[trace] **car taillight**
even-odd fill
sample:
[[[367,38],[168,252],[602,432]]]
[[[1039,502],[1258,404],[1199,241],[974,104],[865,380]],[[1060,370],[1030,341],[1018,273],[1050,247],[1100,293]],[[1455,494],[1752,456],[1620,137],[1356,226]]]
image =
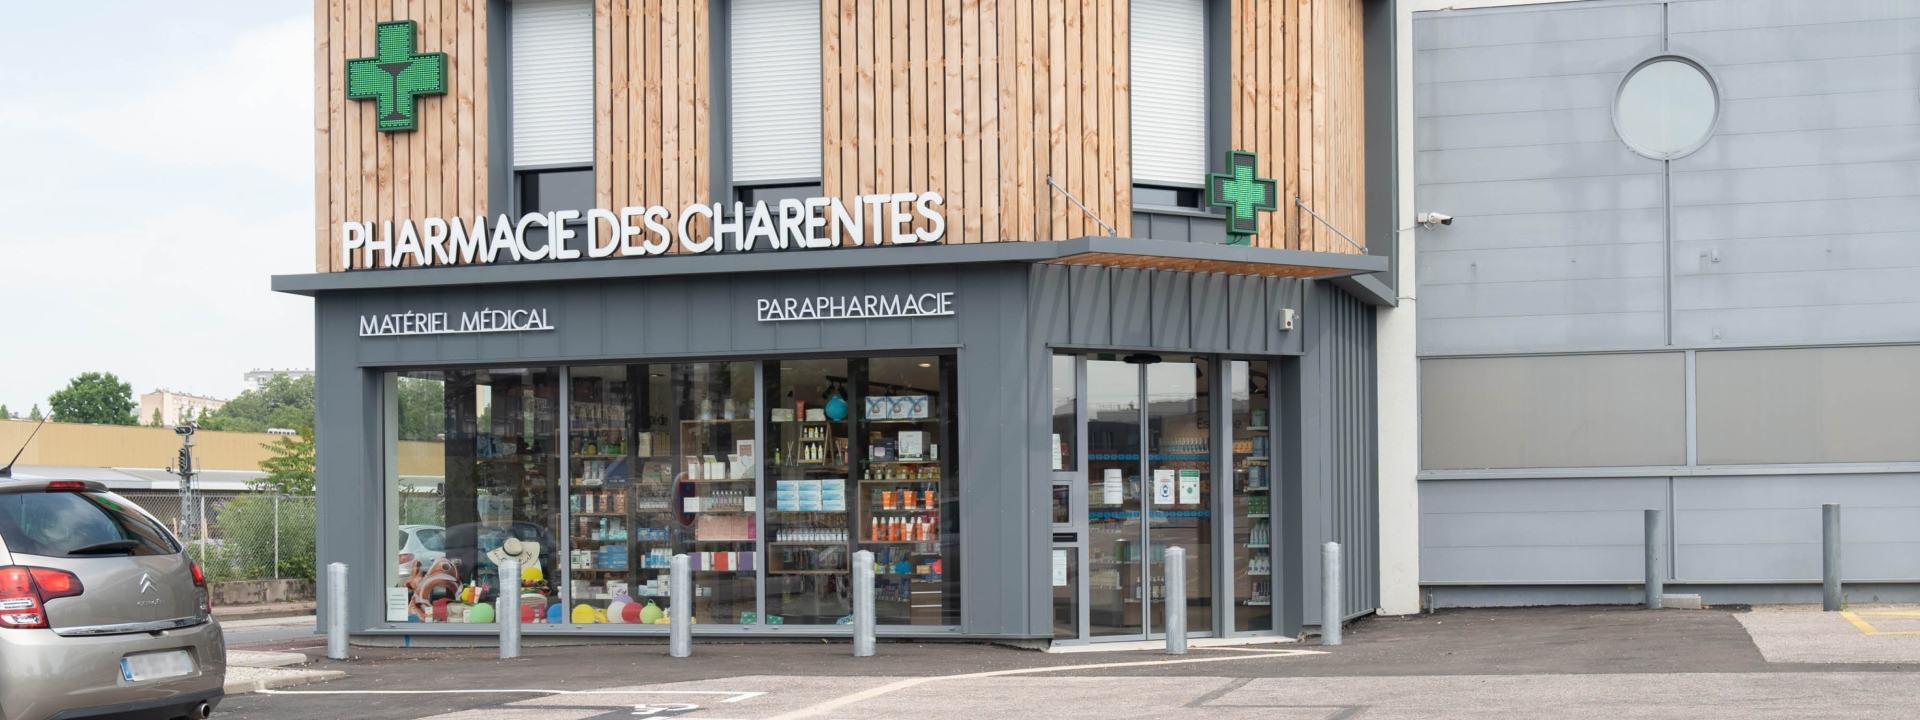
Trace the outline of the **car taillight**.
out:
[[[398,557],[398,563],[401,565],[406,565],[414,562],[415,556],[410,553],[401,553]]]
[[[55,569],[19,566],[0,567],[0,627],[13,628],[47,628],[48,624],[45,608],[47,602],[53,599],[82,595],[84,589],[78,578],[71,573]]]
[[[195,594],[198,599],[199,612],[202,617],[209,615],[211,610],[210,591],[207,586],[203,572],[197,564],[189,560],[190,571],[193,583],[196,588]]]
[[[192,579],[195,586],[205,588],[206,583],[202,569],[195,563],[189,561]]]
[[[85,483],[78,481],[54,481],[48,483],[45,487],[45,491],[49,492],[60,491],[82,491],[86,489]]]

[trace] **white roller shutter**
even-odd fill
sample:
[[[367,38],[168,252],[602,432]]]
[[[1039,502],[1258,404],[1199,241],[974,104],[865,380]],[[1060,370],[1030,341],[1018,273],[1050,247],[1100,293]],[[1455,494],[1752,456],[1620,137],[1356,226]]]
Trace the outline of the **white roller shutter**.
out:
[[[736,0],[731,4],[730,53],[732,176],[736,185],[821,177],[822,172],[821,19],[822,7],[819,0]]]
[[[511,73],[513,162],[516,167],[592,164],[594,151],[593,42],[593,0],[513,0],[511,18]]]
[[[1132,172],[1135,184],[1203,185],[1206,172],[1206,91],[1205,0],[1132,0],[1130,8]]]

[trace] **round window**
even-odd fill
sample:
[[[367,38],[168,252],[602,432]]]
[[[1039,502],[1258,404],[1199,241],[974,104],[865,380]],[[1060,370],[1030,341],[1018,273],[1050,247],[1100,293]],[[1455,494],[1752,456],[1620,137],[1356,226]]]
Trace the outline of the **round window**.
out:
[[[1614,111],[1615,128],[1627,144],[1637,152],[1656,159],[1670,159],[1691,153],[1706,142],[1716,124],[1719,105],[1716,86],[1703,67],[1688,59],[1675,56],[1660,56],[1644,62],[1629,73],[1617,92]]]

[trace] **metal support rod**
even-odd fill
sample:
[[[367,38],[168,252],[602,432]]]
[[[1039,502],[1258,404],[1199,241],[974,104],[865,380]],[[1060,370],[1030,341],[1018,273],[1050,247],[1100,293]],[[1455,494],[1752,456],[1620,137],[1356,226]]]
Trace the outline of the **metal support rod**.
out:
[[[670,623],[670,656],[678,658],[691,656],[692,594],[691,575],[688,556],[684,553],[673,555],[670,565],[670,603],[669,607]]]
[[[1842,610],[1841,551],[1841,506],[1837,503],[1825,503],[1823,509],[1823,610],[1831,612]]]
[[[859,657],[872,657],[875,653],[876,612],[875,607],[875,559],[872,551],[863,550],[853,553],[853,604],[854,656]]]
[[[274,553],[273,576],[279,578],[280,560],[280,524],[281,498],[275,495],[274,500]]]
[[[1367,254],[1367,249],[1363,246],[1356,242],[1342,231],[1324,218],[1320,216],[1304,203],[1301,198],[1296,197],[1296,205],[1300,208],[1307,211],[1310,215],[1319,221],[1364,254]]]
[[[1328,542],[1323,545],[1322,562],[1322,584],[1321,631],[1322,645],[1334,646],[1342,644],[1342,568],[1340,543]]]
[[[1117,237],[1117,230],[1100,218],[1063,187],[1056,182],[1050,174],[1045,177],[1047,183],[1061,193],[1090,218],[1106,230],[1109,237]]]
[[[496,606],[496,619],[500,632],[499,642],[500,658],[505,659],[517,658],[520,654],[521,636],[521,567],[518,559],[510,559],[500,564],[500,588]]]
[[[1187,608],[1185,580],[1185,548],[1177,546],[1167,548],[1164,554],[1164,621],[1167,655],[1183,655],[1187,653]]]
[[[336,562],[328,565],[327,571],[328,585],[328,616],[327,620],[328,654],[329,659],[342,660],[348,658],[347,589],[347,564]]]
[[[1664,591],[1664,567],[1661,550],[1661,534],[1663,510],[1647,508],[1644,512],[1645,597],[1646,608],[1650,610],[1661,610]]]

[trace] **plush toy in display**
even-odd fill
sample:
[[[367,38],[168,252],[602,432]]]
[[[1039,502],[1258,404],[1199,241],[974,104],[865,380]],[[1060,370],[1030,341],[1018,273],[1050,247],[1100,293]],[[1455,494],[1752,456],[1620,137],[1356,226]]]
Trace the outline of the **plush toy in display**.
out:
[[[659,622],[663,619],[664,615],[663,611],[650,599],[639,613],[639,619],[641,623],[648,624],[655,624]]]
[[[414,563],[412,572],[404,585],[409,591],[409,614],[423,619],[444,617],[444,613],[435,613],[435,601],[455,599],[461,590],[457,566],[447,558],[443,557],[434,561],[430,567],[423,569],[420,563]]]

